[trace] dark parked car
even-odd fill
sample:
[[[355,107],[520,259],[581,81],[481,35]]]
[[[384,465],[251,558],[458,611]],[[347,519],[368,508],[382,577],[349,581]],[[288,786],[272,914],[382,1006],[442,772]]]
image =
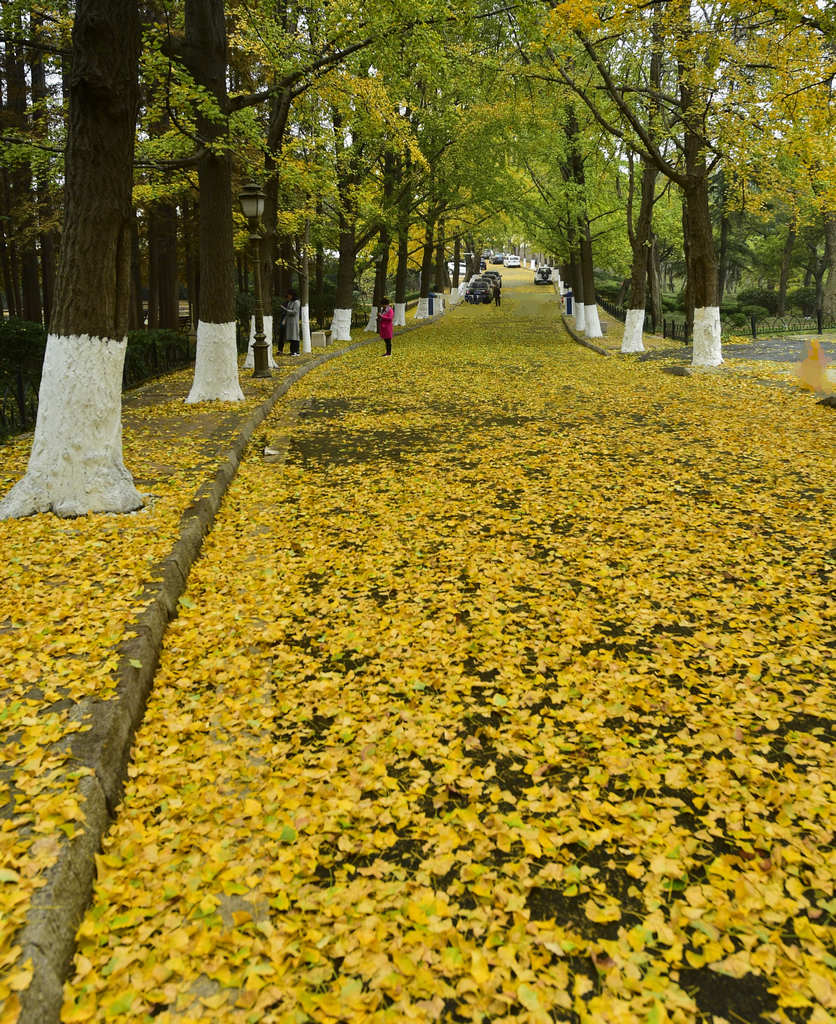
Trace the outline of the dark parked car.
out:
[[[493,255],[490,260],[491,264],[496,264],[500,265],[504,264],[504,254],[500,252]]]
[[[483,278],[487,278],[497,283],[501,289],[502,283],[502,277],[498,270],[487,270],[481,275]]]
[[[481,278],[471,282],[466,291],[465,296],[466,301],[477,304],[482,303],[491,303],[493,296],[493,290],[491,284]]]

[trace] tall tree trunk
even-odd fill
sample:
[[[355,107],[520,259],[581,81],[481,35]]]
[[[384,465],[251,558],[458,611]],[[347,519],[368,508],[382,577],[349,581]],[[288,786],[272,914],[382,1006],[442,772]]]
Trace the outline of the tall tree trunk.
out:
[[[454,251],[453,262],[454,262],[452,286],[455,291],[459,286],[461,251],[461,240],[460,235],[457,234],[454,243]]]
[[[128,325],[129,330],[140,330],[143,326],[144,313],[143,304],[138,215],[134,212],[131,221],[131,288]]]
[[[401,222],[398,231],[397,261],[395,279],[394,313],[393,326],[405,326],[405,317],[407,278],[409,245],[408,224]]]
[[[438,294],[442,294],[446,289],[448,279],[445,252],[445,231],[443,218],[438,222],[438,229],[436,243],[435,268],[434,291]]]
[[[11,180],[13,205],[11,211],[16,247],[20,262],[21,302],[21,313],[24,319],[40,323],[43,319],[43,311],[38,258],[35,243],[37,232],[36,204],[32,186],[31,168],[28,160],[21,160],[11,169]],[[5,59],[7,87],[7,101],[6,120],[12,128],[24,133],[28,131],[26,74],[24,65],[13,45],[6,42]],[[16,30],[21,36],[24,31],[18,14]]]
[[[825,217],[825,264],[827,275],[827,279],[822,292],[822,301],[819,307],[827,316],[836,316],[836,215],[831,214]]]
[[[643,337],[652,219],[658,169],[648,160],[642,157],[639,213],[634,227],[629,231],[632,250],[632,259],[629,306],[627,312],[621,350],[625,353],[644,351]],[[631,208],[633,194],[632,165],[631,160],[630,203]],[[630,209],[627,217],[631,217]]]
[[[426,217],[424,225],[424,235],[418,308],[416,312],[416,319],[422,319],[429,316],[429,296],[431,289],[433,266],[435,222],[435,215],[431,210]]]
[[[130,299],[131,205],[133,157],[137,99],[137,70],[139,39],[138,5],[131,0],[78,0],[74,22],[68,140],[67,144],[64,229],[40,393],[35,436],[26,475],[0,504],[0,518],[50,510],[69,516],[98,511],[122,512],[140,508],[142,501],[123,462],[120,399]]]
[[[785,315],[786,301],[792,254],[796,238],[796,220],[794,214],[787,228],[787,235],[783,249],[781,267],[779,278],[778,294],[776,311],[778,316]]]
[[[651,328],[654,332],[658,332],[663,321],[662,291],[661,282],[662,278],[661,271],[661,264],[658,247],[658,243],[655,233],[651,232],[648,259],[648,287],[650,295]]]
[[[38,171],[36,178],[36,192],[39,239],[42,299],[45,324],[48,328],[54,292],[57,243],[57,232],[51,223],[52,201],[48,172],[43,168]],[[42,55],[33,49],[31,63],[32,95],[34,105],[32,117],[34,126],[42,136],[46,135],[45,119],[45,104],[48,96],[45,70]],[[38,39],[44,16],[34,11],[31,15],[32,37]]]
[[[199,198],[199,249],[200,281],[199,316],[194,381],[186,401],[191,403],[209,400],[241,401],[244,397],[238,379],[235,311],[231,163],[229,152],[211,144],[225,144],[228,135],[226,75],[227,71],[227,40],[223,0],[185,0],[185,43],[184,62],[197,84],[204,88],[218,105],[221,115],[213,117],[199,111],[197,117],[198,134],[208,143],[198,162]]]

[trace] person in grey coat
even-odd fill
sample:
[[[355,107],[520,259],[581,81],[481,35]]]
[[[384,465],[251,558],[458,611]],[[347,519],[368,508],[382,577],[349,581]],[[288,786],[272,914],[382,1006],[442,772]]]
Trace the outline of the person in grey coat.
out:
[[[300,351],[300,326],[301,304],[294,290],[288,290],[286,304],[282,306],[284,331],[283,336],[290,344],[290,356],[298,355]]]

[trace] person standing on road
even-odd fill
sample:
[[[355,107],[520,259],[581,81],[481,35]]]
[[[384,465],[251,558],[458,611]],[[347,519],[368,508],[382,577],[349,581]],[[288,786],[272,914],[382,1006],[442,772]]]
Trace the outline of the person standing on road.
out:
[[[494,301],[496,307],[500,307],[501,301],[501,284],[500,280],[494,280]]]
[[[301,304],[294,290],[288,290],[286,303],[282,308],[284,316],[284,339],[290,343],[290,356],[299,355],[300,325]]]
[[[394,311],[387,297],[383,297],[381,301],[381,306],[378,315],[378,332],[386,347],[385,356],[391,356],[392,352],[393,322]]]

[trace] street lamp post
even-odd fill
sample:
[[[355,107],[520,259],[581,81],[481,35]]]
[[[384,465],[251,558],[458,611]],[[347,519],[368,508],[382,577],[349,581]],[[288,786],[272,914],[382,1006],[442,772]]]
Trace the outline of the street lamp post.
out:
[[[261,238],[259,229],[266,196],[257,182],[248,182],[243,187],[239,197],[241,209],[248,222],[250,234],[249,239],[253,255],[255,300],[254,305],[255,329],[253,350],[254,364],[253,378],[268,378],[272,376],[268,366],[268,348],[264,330],[259,243]]]

